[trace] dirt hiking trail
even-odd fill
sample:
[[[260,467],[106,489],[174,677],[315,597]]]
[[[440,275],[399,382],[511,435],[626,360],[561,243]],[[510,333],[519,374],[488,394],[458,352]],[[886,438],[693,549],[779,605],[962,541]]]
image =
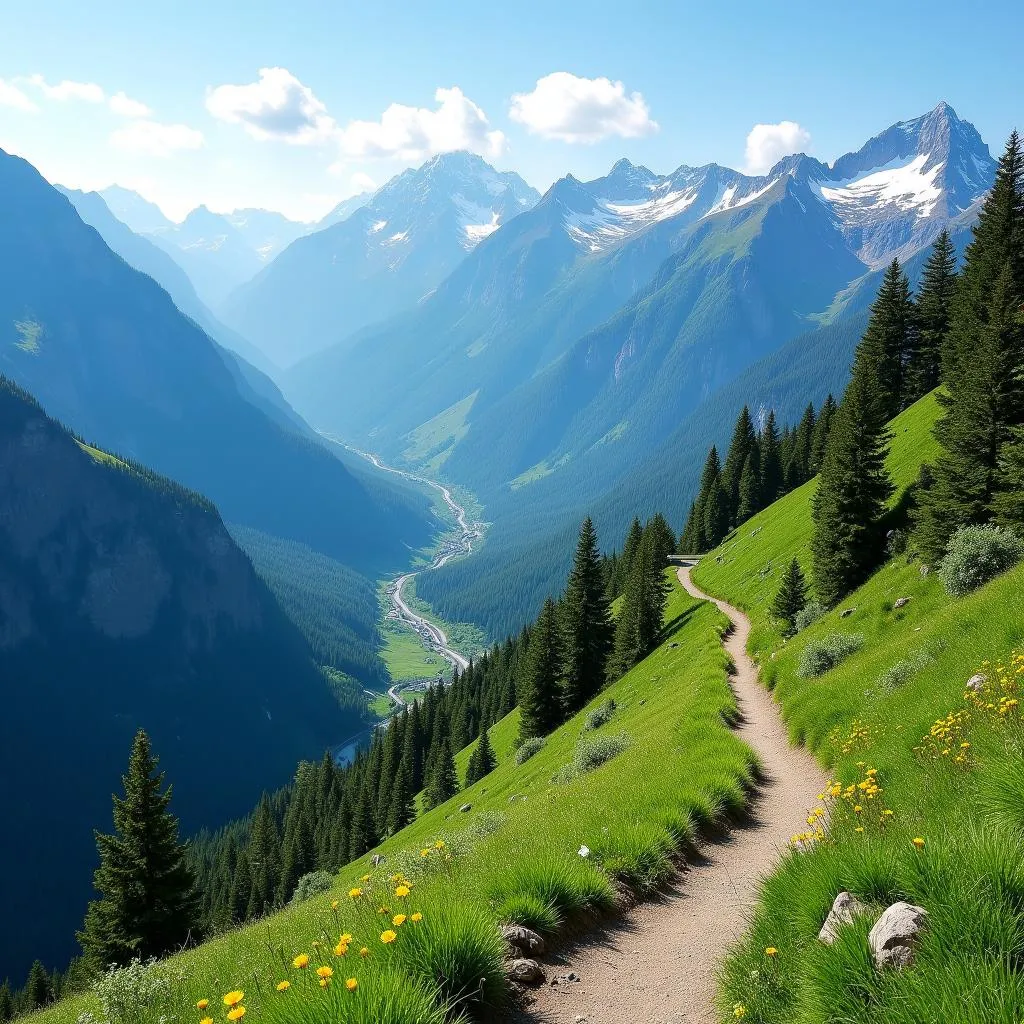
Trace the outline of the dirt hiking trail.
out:
[[[735,731],[759,756],[766,779],[754,796],[747,821],[706,845],[661,899],[638,905],[619,920],[544,959],[549,980],[573,972],[580,980],[539,987],[532,1003],[516,1017],[519,1024],[627,1024],[694,1024],[715,1021],[716,972],[729,948],[741,935],[754,907],[759,883],[772,868],[794,834],[806,830],[805,820],[827,780],[808,751],[791,747],[776,705],[759,681],[756,667],[745,651],[751,624],[746,616],[728,604],[702,594],[690,580],[690,565],[678,569],[680,584],[694,597],[712,601],[735,625],[723,644],[737,666],[731,681],[742,718]]]

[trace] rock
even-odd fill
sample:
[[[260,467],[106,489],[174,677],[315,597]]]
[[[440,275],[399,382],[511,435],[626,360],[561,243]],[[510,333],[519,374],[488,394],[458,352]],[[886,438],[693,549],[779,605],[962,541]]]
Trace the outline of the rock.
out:
[[[384,863],[386,859],[383,855],[378,854],[374,854],[371,858],[371,864],[376,867]]]
[[[472,804],[468,803],[461,805],[459,809],[461,813],[465,813],[469,812],[472,808]]]
[[[527,985],[536,985],[542,983],[546,978],[542,967],[536,960],[525,958],[516,958],[508,965],[507,972],[508,976],[512,981]]]
[[[898,609],[903,607],[907,605],[911,601],[911,597],[901,597],[894,602],[894,609]]]
[[[919,572],[922,577],[928,576],[930,569],[928,565],[922,564],[919,569]]]
[[[669,645],[671,649],[672,648],[677,648],[680,646],[678,642],[674,642]]]
[[[852,923],[856,916],[867,912],[868,908],[861,903],[857,898],[844,891],[837,896],[823,926],[820,931],[818,937],[821,942],[829,945],[833,944],[838,937],[839,930],[842,926]]]
[[[845,618],[853,614],[856,609],[852,607],[842,610],[840,614],[840,618]]]
[[[913,963],[916,942],[919,934],[927,925],[927,911],[920,907],[901,901],[887,908],[872,928],[869,937],[869,944],[876,967],[880,969],[890,967],[903,968]]]
[[[509,945],[523,953],[542,954],[545,949],[545,941],[539,934],[523,926],[515,924],[509,924],[501,927],[501,934]]]
[[[581,981],[580,977],[572,971],[568,973],[559,975],[553,978],[550,983],[552,986],[556,986],[560,984],[573,983],[577,983]]]
[[[966,688],[976,693],[980,691],[988,680],[986,675],[982,673],[978,673],[971,677],[966,684]]]

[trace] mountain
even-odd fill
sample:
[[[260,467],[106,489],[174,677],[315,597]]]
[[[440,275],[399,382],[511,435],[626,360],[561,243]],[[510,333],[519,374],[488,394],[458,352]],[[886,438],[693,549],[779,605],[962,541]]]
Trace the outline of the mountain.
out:
[[[0,377],[0,668],[4,706],[0,722],[0,772],[5,780],[31,780],[31,785],[4,787],[5,833],[18,838],[0,850],[0,871],[19,882],[0,890],[0,917],[19,924],[0,933],[0,973],[22,978],[34,956],[62,964],[74,951],[73,933],[86,908],[96,856],[92,829],[110,827],[110,794],[117,789],[135,729],[145,727],[174,786],[174,805],[186,832],[218,825],[249,807],[259,794],[288,782],[299,758],[313,758],[362,727],[358,692],[349,692],[345,709],[331,696],[306,644],[227,532],[214,505],[198,494],[74,438],[23,391]],[[54,842],[54,805],[60,804],[60,842]]]
[[[150,234],[174,228],[174,222],[167,218],[157,205],[145,199],[136,192],[116,185],[100,190],[99,194],[117,219],[124,223],[133,231],[139,234]]]
[[[338,223],[295,241],[255,278],[237,290],[220,310],[226,322],[262,349],[273,362],[285,366],[328,346],[356,330],[416,304],[435,287],[485,238],[537,201],[537,193],[515,173],[499,173],[479,157],[463,152],[440,155],[420,168],[403,172]]]
[[[242,209],[223,215],[225,221],[234,228],[256,253],[264,263],[268,262],[295,239],[306,233],[309,229],[308,225],[290,220],[278,212],[258,209]]]
[[[345,199],[338,203],[332,210],[313,226],[311,233],[322,230],[346,219],[357,210],[365,206],[372,199],[373,191],[367,191]]]
[[[971,210],[992,179],[995,163],[975,130],[943,103],[923,117],[896,125],[830,167],[803,155],[785,158],[764,177],[749,177],[719,166],[683,167],[665,177],[620,160],[606,177],[585,184],[570,176],[556,183],[536,206],[491,234],[417,309],[357,334],[295,366],[283,379],[288,396],[310,420],[349,436],[368,439],[387,455],[438,468],[479,491],[489,507],[555,473],[569,492],[614,480],[706,397],[786,342],[836,318],[856,283],[894,257],[908,258],[931,242],[945,224]]]
[[[212,498],[228,520],[307,545],[371,576],[408,560],[408,549],[420,547],[432,534],[435,523],[422,496],[362,469],[356,474],[315,439],[286,423],[283,412],[273,417],[265,404],[250,400],[254,380],[194,323],[180,312],[163,289],[112,253],[95,230],[83,223],[68,199],[49,186],[27,162],[0,152],[0,326],[0,370],[36,395],[56,418],[105,447],[136,459]]]

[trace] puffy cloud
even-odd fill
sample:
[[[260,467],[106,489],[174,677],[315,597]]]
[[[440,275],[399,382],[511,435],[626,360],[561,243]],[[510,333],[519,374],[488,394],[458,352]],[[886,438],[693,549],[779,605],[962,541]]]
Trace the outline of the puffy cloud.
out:
[[[183,150],[195,150],[201,147],[204,142],[203,135],[197,130],[182,124],[167,124],[145,119],[135,119],[114,131],[110,137],[111,145],[122,151],[161,157],[166,157]]]
[[[623,83],[603,77],[592,79],[580,77],[567,72],[555,72],[538,80],[532,92],[513,95],[509,112],[511,119],[527,127],[530,132],[548,138],[573,143],[594,143],[613,136],[628,138],[642,137],[657,131],[660,126],[651,119],[648,107],[641,93],[635,92],[627,95]]]
[[[807,150],[811,140],[810,133],[794,121],[785,120],[775,124],[756,124],[747,136],[745,152],[746,173],[759,175],[767,173],[782,157]]]
[[[7,107],[31,113],[38,111],[38,106],[19,88],[15,85],[0,78],[0,107]]]
[[[129,97],[121,90],[109,98],[109,107],[117,115],[129,118],[141,118],[151,116],[152,110],[145,104]]]
[[[328,116],[324,105],[313,93],[284,67],[260,68],[259,81],[245,85],[222,85],[211,90],[206,99],[207,110],[219,120],[242,125],[251,136],[259,140],[279,140],[294,144],[306,144],[321,141],[330,135],[335,127],[333,119]]]
[[[39,89],[46,98],[57,101],[79,100],[94,103],[102,103],[105,98],[104,90],[97,84],[64,80],[55,85],[49,85],[41,74],[34,74],[28,78],[29,83]]]
[[[463,149],[491,158],[499,156],[505,149],[505,136],[501,131],[491,130],[485,112],[457,87],[436,89],[436,109],[419,108],[393,103],[385,110],[378,121],[352,121],[338,133],[342,153],[347,157],[368,158],[391,158],[409,161],[419,161],[440,153]]]
[[[358,195],[367,192],[376,191],[377,185],[372,177],[364,172],[354,172],[350,179],[350,184],[354,194]]]

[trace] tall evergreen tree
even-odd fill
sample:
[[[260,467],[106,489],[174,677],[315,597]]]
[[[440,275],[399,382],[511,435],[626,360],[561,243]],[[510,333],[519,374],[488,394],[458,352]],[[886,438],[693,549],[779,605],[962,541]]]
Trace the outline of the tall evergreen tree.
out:
[[[712,549],[722,542],[729,531],[730,514],[729,509],[729,497],[725,488],[720,480],[716,480],[711,486],[703,506],[703,532],[706,549]]]
[[[6,978],[0,986],[0,1024],[6,1024],[14,1015],[14,1002],[9,980]]]
[[[923,271],[916,303],[917,326],[914,349],[908,372],[908,399],[915,400],[937,387],[941,380],[943,356],[949,329],[952,302],[956,284],[956,250],[948,231],[943,229],[933,246]]]
[[[532,630],[520,696],[520,734],[523,738],[544,737],[561,723],[562,714],[560,676],[562,660],[560,628],[557,605],[549,598]]]
[[[114,835],[95,834],[101,862],[94,875],[94,885],[101,898],[90,903],[79,939],[87,959],[94,967],[103,969],[112,964],[123,964],[135,957],[145,959],[162,955],[188,941],[198,922],[199,905],[192,874],[185,861],[185,851],[178,838],[178,822],[168,810],[172,789],[163,790],[164,774],[157,772],[158,759],[152,754],[149,738],[141,728],[134,738],[127,774],[123,778],[124,796],[113,798]]]
[[[884,416],[887,421],[908,404],[907,371],[915,346],[916,314],[908,278],[895,258],[886,271],[877,296],[872,306],[868,325],[859,347],[876,363]]]
[[[416,815],[415,797],[416,793],[412,786],[410,769],[408,763],[403,760],[396,777],[390,789],[391,795],[386,824],[388,834],[393,835],[414,820]]]
[[[759,474],[751,456],[748,455],[740,480],[738,506],[735,517],[737,525],[742,524],[759,510],[762,483]]]
[[[774,410],[770,410],[759,441],[760,459],[760,491],[758,508],[764,508],[771,504],[782,494],[785,482],[778,429]]]
[[[886,430],[887,411],[892,403],[878,376],[890,359],[874,339],[864,338],[858,348],[850,381],[833,424],[812,505],[814,532],[812,542],[814,587],[819,599],[831,606],[864,579],[881,556],[884,544],[882,522],[892,485],[885,467],[885,455],[889,436]]]
[[[432,772],[424,793],[427,809],[436,807],[448,800],[459,791],[458,780],[453,756],[449,742],[446,737],[442,742],[441,748],[433,766]]]
[[[807,603],[807,591],[806,582],[798,560],[794,558],[785,573],[771,609],[773,615],[785,623],[785,636],[792,635],[795,631],[795,621],[797,615]]]
[[[726,459],[721,471],[721,482],[725,492],[727,523],[733,523],[739,503],[739,489],[743,468],[751,452],[757,445],[757,435],[747,406],[745,405],[736,421]],[[713,547],[719,542],[720,538],[709,545]]]
[[[26,1012],[30,1012],[42,1007],[52,1000],[53,994],[50,979],[42,963],[38,959],[33,962],[30,969],[23,994],[23,1007]]]
[[[1008,499],[999,496],[1012,477],[1003,477],[1007,466],[1013,463],[1017,430],[1024,422],[1024,340],[1020,313],[1024,295],[1024,158],[1019,137],[1013,132],[999,164],[995,184],[984,201],[955,291],[943,368],[945,392],[938,395],[944,414],[935,431],[942,450],[933,468],[933,485],[919,497],[919,540],[927,558],[940,557],[950,536],[961,525],[985,522],[995,513],[1005,515]]]
[[[603,687],[611,640],[611,623],[609,602],[606,597],[596,533],[589,515],[581,525],[573,567],[570,573],[563,605],[562,624],[562,696],[565,715],[572,715]]]
[[[813,432],[810,455],[808,479],[820,472],[823,462],[833,420],[838,409],[838,405],[830,392],[820,410]]]
[[[354,810],[350,832],[349,860],[357,860],[378,844],[379,834],[375,817],[375,809],[373,795],[374,788],[370,779],[364,778]]]
[[[489,737],[489,732],[486,728],[481,735],[477,744],[471,753],[466,772],[466,789],[487,775],[496,767],[497,761]]]
[[[248,857],[251,882],[250,901],[256,904],[255,915],[262,915],[273,908],[281,872],[281,841],[268,796],[264,794],[257,809],[250,831]]]
[[[663,564],[658,562],[655,533],[646,531],[624,593],[622,606],[616,622],[612,656],[609,660],[608,679],[613,680],[620,677],[653,650],[661,630],[667,593]]]

